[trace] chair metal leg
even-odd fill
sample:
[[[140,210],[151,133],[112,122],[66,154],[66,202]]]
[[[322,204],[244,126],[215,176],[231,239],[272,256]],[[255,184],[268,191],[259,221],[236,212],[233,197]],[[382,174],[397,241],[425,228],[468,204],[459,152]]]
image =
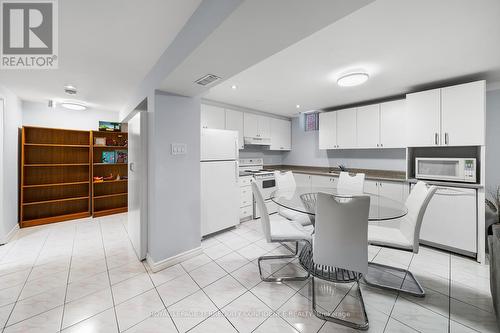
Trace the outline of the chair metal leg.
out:
[[[368,330],[369,326],[369,322],[364,303],[361,291],[359,284],[359,280],[358,279],[357,284],[358,296],[360,301],[362,313],[362,322],[358,323],[350,321],[334,316],[327,315],[317,311],[316,306],[316,298],[315,279],[313,275],[312,280],[312,307],[314,315],[320,319],[336,323],[345,326],[358,330]]]
[[[420,297],[425,297],[425,291],[413,274],[408,270],[391,266],[375,263],[369,263],[368,268],[368,273],[363,278],[367,285],[405,293],[415,296]]]
[[[270,260],[291,259],[296,258],[298,254],[298,243],[296,240],[295,245],[295,250],[294,254],[286,255],[262,256],[258,258],[258,265],[260,277],[262,281],[269,282],[295,281],[303,281],[309,278],[310,274],[308,271],[306,276],[290,277],[267,277],[263,276],[262,271],[261,262],[264,261]],[[291,251],[293,251],[286,244],[282,244]]]

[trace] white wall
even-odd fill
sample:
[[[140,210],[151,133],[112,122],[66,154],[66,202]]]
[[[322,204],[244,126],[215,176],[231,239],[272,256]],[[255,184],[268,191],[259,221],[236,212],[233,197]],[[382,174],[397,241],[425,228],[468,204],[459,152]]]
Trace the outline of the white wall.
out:
[[[323,167],[335,167],[339,164],[343,164],[349,168],[379,169],[405,171],[406,167],[406,153],[405,149],[393,149],[335,150],[319,150],[318,145],[318,131],[304,131],[303,117],[296,117],[292,119],[292,151],[283,154],[283,164],[288,165],[314,166]]]
[[[148,257],[155,262],[167,259],[184,252],[200,247],[201,243],[200,212],[200,99],[185,97],[158,92],[148,99],[148,231]],[[172,143],[187,143],[187,155],[170,155],[170,147]]]
[[[18,172],[19,150],[19,129],[22,125],[22,121],[21,102],[18,97],[8,90],[0,86],[0,98],[3,98],[5,102],[4,119],[3,147],[0,147],[3,151],[3,155],[2,168],[0,168],[3,172],[3,181],[0,185],[0,189],[3,197],[2,208],[0,212],[0,244],[6,241],[5,236],[15,227],[18,222]]]
[[[22,122],[24,126],[33,126],[68,129],[87,130],[98,130],[98,125],[99,121],[106,121],[119,122],[119,112],[97,110],[91,108],[84,111],[74,111],[58,107],[54,109],[49,107],[46,103],[24,101],[22,102],[23,116]]]
[[[488,91],[486,97],[486,187],[487,191],[491,191],[495,190],[497,186],[500,186],[500,90]]]

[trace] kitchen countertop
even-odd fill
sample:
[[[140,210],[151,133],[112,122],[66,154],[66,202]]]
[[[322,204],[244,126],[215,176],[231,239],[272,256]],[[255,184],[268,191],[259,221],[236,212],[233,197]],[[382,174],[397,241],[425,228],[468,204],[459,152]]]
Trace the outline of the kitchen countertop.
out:
[[[244,171],[240,171],[239,173],[239,177],[252,176],[252,174],[248,172]]]
[[[480,189],[484,187],[483,185],[474,183],[455,182],[445,181],[424,180],[427,184],[441,186],[458,187],[463,188]],[[412,184],[416,183],[420,180],[413,178],[409,179],[408,178],[408,182]]]
[[[339,168],[323,167],[302,166],[282,165],[265,165],[264,168],[268,169],[284,171],[291,171],[297,173],[325,176],[339,176],[341,170]],[[365,178],[369,180],[374,180],[403,182],[407,182],[406,177],[406,173],[402,171],[385,170],[365,169],[358,169],[348,168],[349,173],[365,173]]]

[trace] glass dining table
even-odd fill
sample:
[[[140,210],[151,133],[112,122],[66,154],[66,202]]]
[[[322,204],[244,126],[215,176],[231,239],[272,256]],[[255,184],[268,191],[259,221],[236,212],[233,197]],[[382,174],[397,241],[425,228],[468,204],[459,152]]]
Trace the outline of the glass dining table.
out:
[[[370,207],[368,220],[371,222],[377,222],[395,219],[405,216],[408,212],[407,208],[403,202],[394,200],[384,196],[368,192],[358,192],[342,189],[323,187],[303,187],[299,186],[294,188],[276,190],[271,195],[271,200],[279,206],[301,213],[306,214],[311,218],[312,223],[314,223],[314,219],[316,207],[316,196],[318,192],[330,194],[340,198],[349,198],[355,196],[370,196]]]

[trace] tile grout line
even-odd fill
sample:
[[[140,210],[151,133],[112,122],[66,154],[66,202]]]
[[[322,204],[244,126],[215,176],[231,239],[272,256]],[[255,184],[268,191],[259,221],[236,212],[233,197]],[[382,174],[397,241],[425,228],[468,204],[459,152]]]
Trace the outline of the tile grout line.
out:
[[[62,331],[63,322],[65,313],[67,295],[69,286],[69,280],[71,272],[71,268],[75,243],[75,241],[77,233],[78,226],[77,223],[74,227],[73,239],[69,265],[68,269],[68,273],[67,275],[65,293],[63,304],[63,309],[61,319],[60,327],[59,331]]]
[[[29,273],[26,277],[25,281],[14,303],[14,305],[9,314],[4,325],[3,324],[2,332],[8,327],[6,326],[11,326],[28,319],[34,317],[34,316],[29,317],[11,325],[7,325],[9,320],[12,315],[17,304],[20,296],[30,276],[34,266],[38,259],[42,250],[44,247],[49,236],[52,231],[53,230],[49,230],[46,235],[42,245],[32,265]],[[16,241],[16,246],[18,245]],[[43,313],[47,311],[42,312]]]

